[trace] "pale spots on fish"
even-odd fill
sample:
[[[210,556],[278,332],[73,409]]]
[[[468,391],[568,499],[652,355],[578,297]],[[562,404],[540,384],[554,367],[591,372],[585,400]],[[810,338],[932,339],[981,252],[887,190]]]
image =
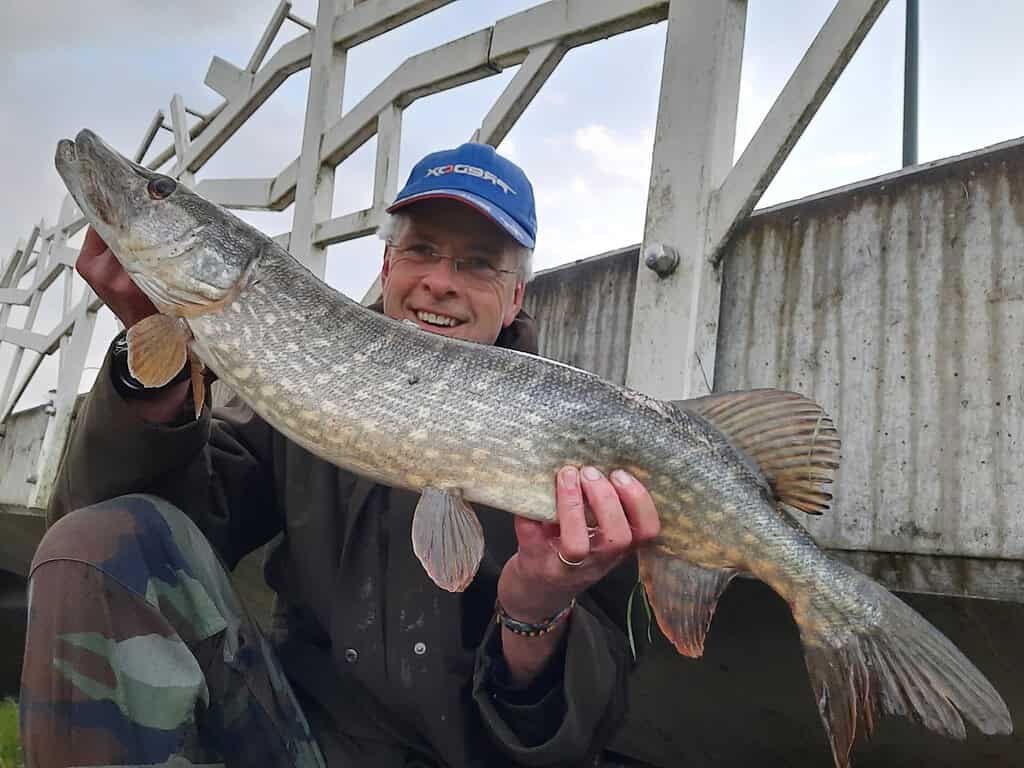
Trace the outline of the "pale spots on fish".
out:
[[[264,384],[260,389],[260,394],[266,397],[272,397],[276,395],[278,391],[278,389],[275,385],[271,384]]]
[[[241,381],[244,381],[250,378],[253,374],[253,369],[247,366],[235,368],[231,373],[234,377]]]
[[[421,442],[425,441],[429,439],[429,433],[424,429],[418,429],[409,433],[408,438],[409,439],[415,442]]]
[[[284,417],[284,423],[291,429],[295,429],[299,426],[298,421],[290,416]]]
[[[325,385],[331,381],[332,377],[327,373],[318,373],[314,378],[314,383],[319,386]]]
[[[482,449],[476,448],[471,451],[470,455],[471,459],[475,462],[480,462],[489,459],[491,455],[489,451]]]
[[[241,305],[236,301],[230,304],[230,310],[235,313],[241,313]]]
[[[518,438],[513,441],[514,446],[519,450],[526,452],[534,450],[534,446],[533,441],[527,438]]]
[[[288,392],[293,392],[298,390],[296,383],[286,377],[279,380],[280,385],[282,389]]]
[[[440,458],[441,454],[438,450],[431,448],[426,448],[422,450],[422,455],[426,458],[431,459],[435,459]]]
[[[424,476],[415,474],[410,474],[406,476],[406,482],[411,486],[415,488],[420,488],[427,485],[427,480]]]
[[[277,318],[273,313],[268,313],[264,315],[264,323],[271,326],[277,324]]]
[[[306,421],[315,421],[319,419],[319,414],[316,412],[308,410],[304,410],[299,413],[299,419]]]

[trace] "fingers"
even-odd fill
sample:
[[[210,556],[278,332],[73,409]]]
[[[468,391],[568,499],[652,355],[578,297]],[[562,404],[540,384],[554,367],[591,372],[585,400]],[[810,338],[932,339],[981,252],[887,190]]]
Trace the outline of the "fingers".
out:
[[[578,471],[571,467],[565,467],[558,474],[556,497],[559,526],[559,552],[570,561],[579,561],[595,551],[614,559],[626,553],[634,547],[652,540],[658,536],[660,529],[659,517],[652,498],[643,484],[622,470],[615,470],[609,478],[590,465]],[[595,522],[599,533],[597,538],[591,540],[587,527],[589,522]]]
[[[590,542],[587,530],[586,512],[580,478],[580,473],[575,467],[567,466],[559,471],[556,482],[556,509],[560,528],[559,537],[559,550],[565,558],[571,561],[581,561],[590,553]]]
[[[600,471],[593,467],[583,467],[581,472],[585,496],[593,511],[601,537],[601,546],[615,553],[626,551],[632,545],[632,535],[628,519],[625,514],[616,489]]]
[[[611,475],[611,481],[616,490],[629,524],[634,542],[639,544],[653,540],[660,534],[660,519],[653,500],[645,487],[630,474],[622,470],[614,470]]]
[[[87,232],[76,262],[76,269],[86,282],[124,324],[129,327],[145,317],[157,312],[156,308],[134,283],[115,256],[95,230],[90,227]]]
[[[76,269],[91,287],[99,293],[98,286],[105,285],[112,275],[114,266],[111,262],[117,263],[106,244],[92,227],[89,227],[84,241],[76,261]]]

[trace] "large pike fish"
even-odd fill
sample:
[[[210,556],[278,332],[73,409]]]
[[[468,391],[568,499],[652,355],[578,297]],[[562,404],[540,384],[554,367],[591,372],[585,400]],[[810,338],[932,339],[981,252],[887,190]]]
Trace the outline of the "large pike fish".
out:
[[[365,309],[324,284],[272,240],[180,184],[125,159],[87,130],[74,141],[62,140],[56,151],[56,167],[80,208],[134,280],[162,312],[129,330],[130,363],[136,376],[150,387],[169,381],[189,359],[208,366],[274,428],[325,460],[387,484],[423,491],[413,522],[413,546],[433,580],[448,589],[461,589],[472,579],[483,549],[482,531],[469,503],[480,502],[537,520],[555,520],[554,473],[565,464],[627,469],[647,485],[660,512],[662,535],[638,555],[641,577],[658,623],[681,654],[699,657],[717,600],[736,573],[751,573],[787,600],[800,633],[814,695],[838,768],[847,767],[859,724],[870,732],[876,711],[909,717],[942,734],[965,739],[964,717],[987,735],[1012,731],[1008,709],[992,685],[950,641],[885,588],[821,551],[789,511],[822,512],[831,498],[824,488],[838,466],[840,439],[820,407],[799,395],[770,390],[714,395],[676,407],[547,359],[430,334]]]

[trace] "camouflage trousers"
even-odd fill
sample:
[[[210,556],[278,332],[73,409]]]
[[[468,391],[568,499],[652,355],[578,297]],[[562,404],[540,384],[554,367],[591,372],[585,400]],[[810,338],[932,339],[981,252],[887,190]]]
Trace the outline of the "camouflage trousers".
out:
[[[29,583],[29,618],[20,699],[22,739],[27,766],[252,766],[317,768],[325,764],[306,720],[268,642],[245,613],[225,571],[206,538],[180,510],[156,497],[136,495],[119,498],[70,513],[47,532],[34,558]]]

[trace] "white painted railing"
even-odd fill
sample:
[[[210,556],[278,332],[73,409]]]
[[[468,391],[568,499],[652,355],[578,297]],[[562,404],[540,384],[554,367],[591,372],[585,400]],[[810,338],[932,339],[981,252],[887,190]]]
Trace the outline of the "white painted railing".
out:
[[[746,14],[746,0],[550,0],[461,38],[410,57],[343,115],[341,109],[347,53],[354,47],[447,4],[450,0],[320,0],[315,23],[296,17],[282,0],[244,69],[214,56],[204,82],[224,98],[209,114],[189,109],[178,94],[169,101],[170,126],[161,110],[150,123],[133,157],[142,163],[161,129],[173,133],[173,142],[145,164],[174,175],[214,201],[235,209],[282,210],[294,203],[293,230],[279,238],[295,256],[323,277],[327,246],[374,233],[384,207],[397,191],[402,112],[417,99],[519,67],[472,136],[497,147],[570,49],[668,19],[666,45],[647,214],[633,317],[628,383],[657,396],[678,398],[701,393],[712,387],[720,291],[717,255],[737,223],[752,209],[882,9],[887,0],[840,0],[737,163],[732,162]],[[40,222],[0,270],[0,344],[14,345],[13,366],[0,374],[0,430],[45,356],[61,352],[53,417],[43,447],[35,505],[45,505],[66,436],[100,301],[90,291],[73,303],[70,278],[76,254],[66,243],[85,223],[67,198],[55,226]],[[289,76],[310,68],[309,89],[300,155],[273,178],[195,180],[197,173]],[[332,208],[335,168],[375,135],[377,147],[372,204],[367,209],[336,215]],[[51,332],[33,330],[43,292],[58,278],[65,280],[63,318]],[[267,56],[284,23],[299,24],[305,31]],[[29,307],[21,329],[9,322],[14,306]],[[34,359],[21,370],[26,350]],[[29,288],[18,287],[31,276]]]

